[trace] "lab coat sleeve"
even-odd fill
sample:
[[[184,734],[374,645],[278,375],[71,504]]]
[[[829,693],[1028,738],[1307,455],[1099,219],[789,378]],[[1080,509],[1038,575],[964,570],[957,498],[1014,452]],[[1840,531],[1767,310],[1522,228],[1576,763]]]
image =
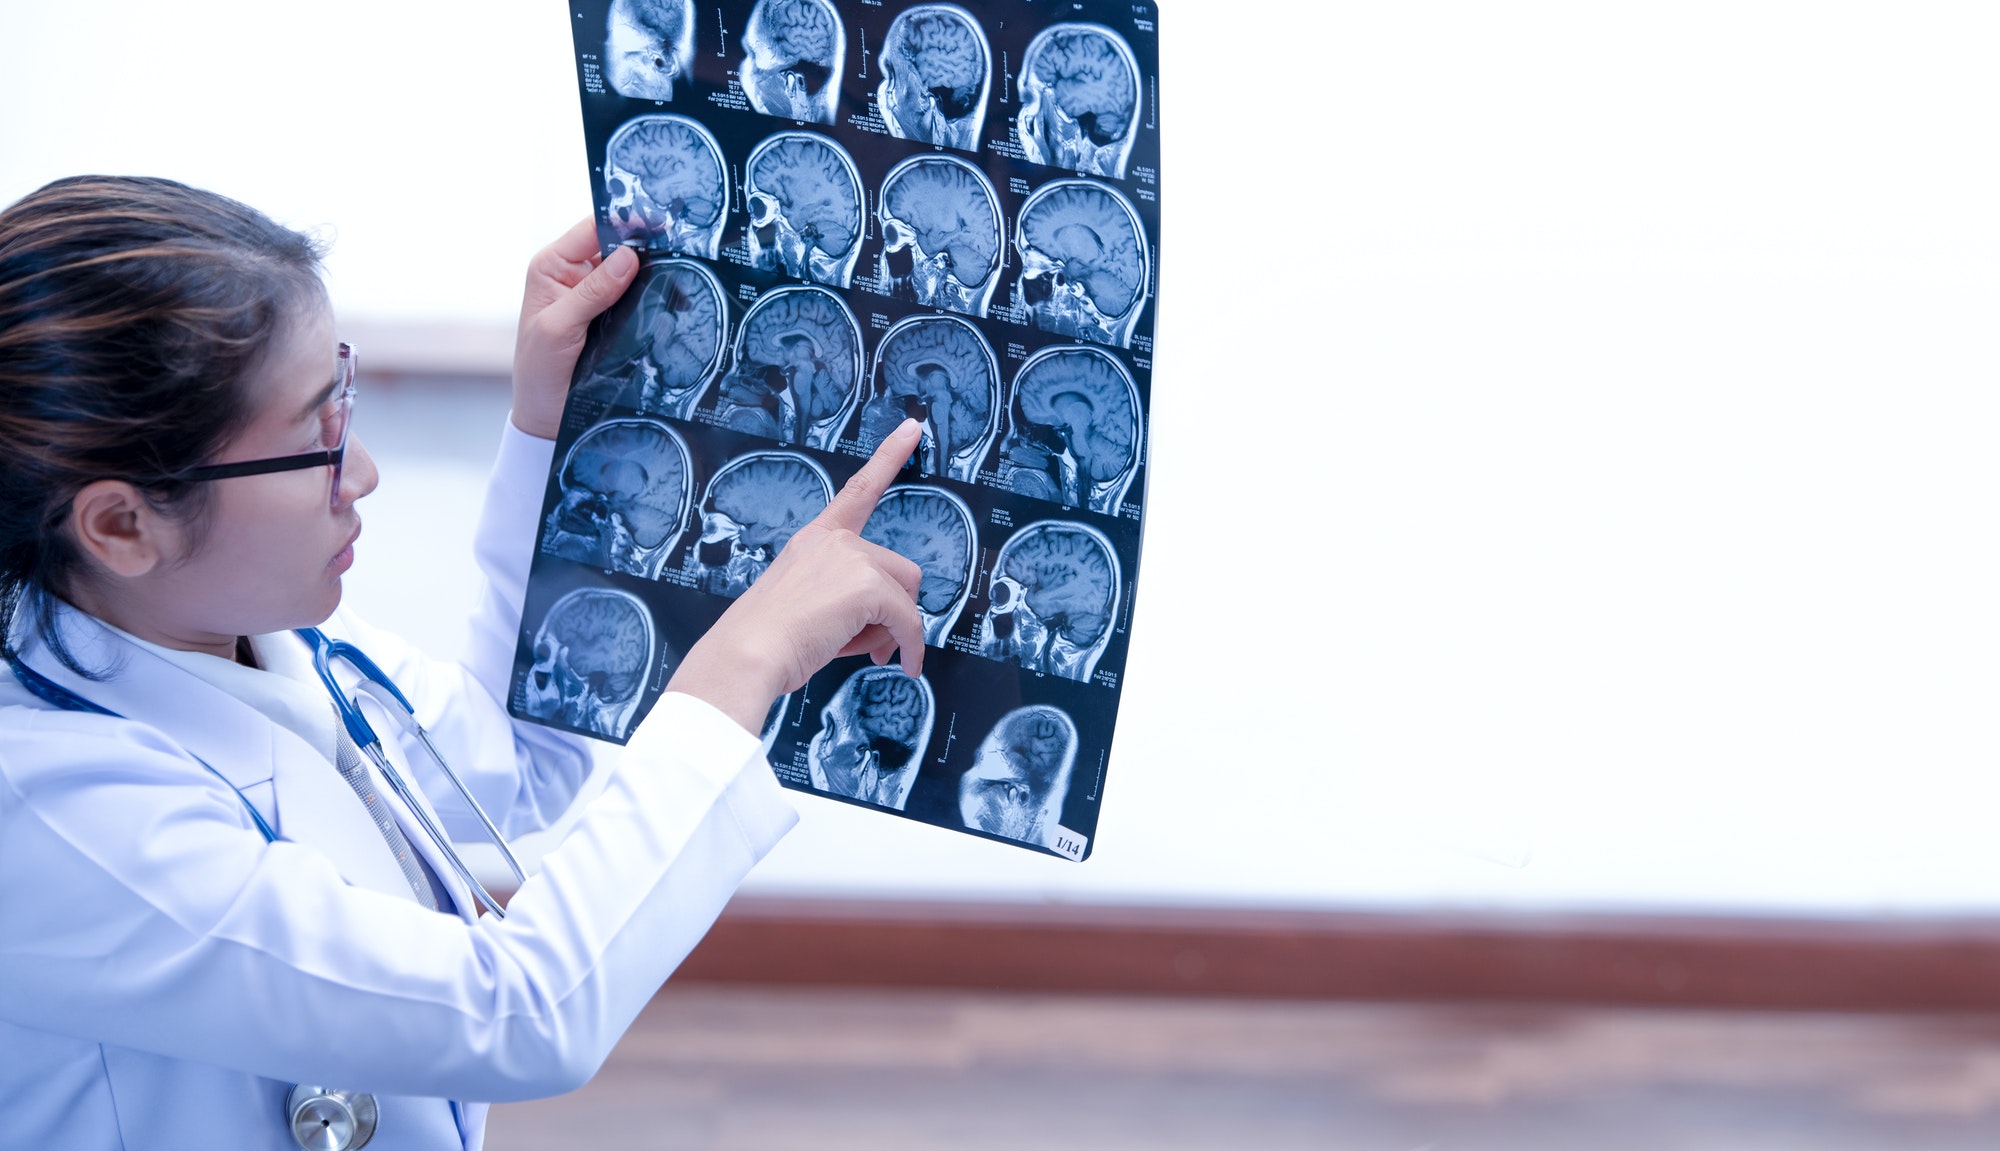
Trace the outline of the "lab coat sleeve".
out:
[[[517,639],[554,443],[516,430],[508,421],[488,487],[475,540],[475,557],[484,581],[474,606],[463,663],[429,659],[396,634],[374,628],[345,610],[327,625],[329,632],[354,641],[396,682],[456,773],[509,836],[546,827],[564,814],[593,768],[592,740],[508,717],[507,706]],[[480,825],[413,736],[399,732],[406,758],[453,837],[477,843],[484,839]]]
[[[705,703],[672,693],[664,697],[564,840],[512,899],[504,922],[489,915],[472,924],[388,895],[348,886],[316,850],[248,831],[235,795],[152,728],[138,722],[13,707],[0,718],[0,872],[16,884],[0,902],[0,1018],[38,1029],[297,1082],[329,1083],[378,1093],[502,1101],[561,1093],[586,1082],[650,996],[705,932],[744,874],[796,820],[751,735]]]

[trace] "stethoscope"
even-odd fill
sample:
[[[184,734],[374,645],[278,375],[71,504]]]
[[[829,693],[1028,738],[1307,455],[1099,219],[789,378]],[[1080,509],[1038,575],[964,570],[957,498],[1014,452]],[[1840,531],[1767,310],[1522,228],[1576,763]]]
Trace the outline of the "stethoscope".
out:
[[[385,691],[403,710],[410,729],[477,817],[519,883],[526,883],[524,871],[489,815],[445,760],[416,716],[414,707],[380,668],[353,644],[333,640],[315,627],[294,631],[312,649],[314,671],[329,693],[340,719],[355,744],[389,784],[462,881],[495,919],[504,919],[505,911],[473,874],[403,776],[389,761],[380,739],[352,699],[342,691],[331,672],[333,660],[345,660],[368,682]],[[309,1151],[357,1151],[372,1139],[379,1113],[373,1095],[301,1084],[290,1089],[285,1104],[285,1118],[299,1146]],[[9,665],[19,681],[34,695],[57,709],[123,718],[16,660]],[[201,765],[232,788],[267,843],[281,838],[247,797],[216,768],[195,756]]]

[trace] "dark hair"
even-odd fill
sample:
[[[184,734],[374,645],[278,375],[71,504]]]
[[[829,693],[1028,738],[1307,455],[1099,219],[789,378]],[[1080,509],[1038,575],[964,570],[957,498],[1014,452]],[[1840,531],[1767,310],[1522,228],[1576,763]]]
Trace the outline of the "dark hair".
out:
[[[164,179],[82,176],[52,182],[0,211],[0,657],[16,659],[14,624],[21,613],[63,664],[85,676],[53,628],[54,598],[67,594],[83,560],[66,526],[74,497],[85,485],[108,478],[129,481],[160,511],[197,523],[206,505],[204,486],[184,479],[184,472],[207,461],[255,416],[245,387],[283,324],[326,297],[319,277],[321,245],[234,200]]]

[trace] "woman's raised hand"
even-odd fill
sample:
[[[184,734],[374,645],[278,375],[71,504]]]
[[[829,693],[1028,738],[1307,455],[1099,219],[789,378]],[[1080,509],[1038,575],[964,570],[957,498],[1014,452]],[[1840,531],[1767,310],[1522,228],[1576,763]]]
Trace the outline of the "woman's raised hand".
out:
[[[591,321],[618,299],[632,281],[640,263],[636,253],[622,246],[600,262],[596,226],[587,217],[531,259],[528,271],[514,357],[512,422],[523,431],[546,439],[555,439],[573,372]]]
[[[915,563],[859,536],[878,501],[917,446],[922,434],[916,420],[905,420],[819,515],[790,538],[768,569],[742,594],[684,658],[667,688],[711,702],[754,734],[760,731],[774,699],[796,689],[833,658],[867,652],[877,665],[884,664],[900,649],[903,669],[912,676],[920,672],[924,648],[921,620],[915,605],[922,572]]]

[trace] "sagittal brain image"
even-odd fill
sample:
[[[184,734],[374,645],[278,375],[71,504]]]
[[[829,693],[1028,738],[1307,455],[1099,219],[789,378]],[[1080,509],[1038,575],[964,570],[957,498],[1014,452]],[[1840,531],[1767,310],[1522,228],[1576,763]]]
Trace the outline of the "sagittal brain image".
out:
[[[1136,387],[1123,365],[1110,354],[1089,347],[1054,347],[1032,355],[1016,376],[1007,437],[1003,443],[998,476],[1002,484],[1020,495],[1116,515],[1134,475],[1140,429]]]
[[[877,106],[890,133],[897,137],[966,150],[976,150],[989,90],[990,60],[985,34],[971,14],[951,4],[923,4],[907,10],[891,23],[879,57],[885,78],[877,90]]]
[[[545,520],[542,549],[546,553],[604,570],[654,578],[660,573],[686,522],[690,499],[689,457],[686,446],[675,431],[654,420],[626,419],[606,422],[585,433],[572,447],[559,474],[561,501]]]
[[[1134,133],[1140,93],[1137,65],[1128,44],[1111,29],[1091,24],[1060,24],[1046,29],[1029,45],[1020,82],[1022,106],[1017,125],[1022,146],[1031,162],[1122,180]]]
[[[1002,242],[1002,227],[997,197],[985,175],[969,163],[951,156],[918,156],[897,165],[884,179],[880,203],[884,242],[884,274],[889,295],[963,314],[985,316],[995,283]]]
[[[641,270],[636,287],[628,290],[600,321],[598,340],[585,354],[587,362],[573,389],[577,397],[647,413],[687,418],[721,362],[726,334],[723,290],[715,275],[693,260],[671,259],[648,262]]]
[[[739,330],[735,366],[721,388],[715,413],[717,422],[733,429],[786,443],[831,450],[858,394],[863,358],[859,322],[836,294],[815,286],[779,288],[761,297],[747,314]]]
[[[746,166],[747,200],[751,216],[749,238],[753,265],[799,278],[840,287],[849,287],[863,224],[862,188],[852,159],[842,147],[827,138],[806,132],[787,132],[768,138],[753,151]]]
[[[847,678],[821,713],[822,726],[809,745],[808,760],[812,784],[821,791],[900,810],[904,809],[933,727],[935,706],[930,684],[891,667],[867,667]]]
[[[870,452],[906,418],[918,418],[925,431],[917,452],[920,469],[927,475],[945,475],[969,484],[985,457],[997,426],[1000,385],[997,361],[990,345],[971,323],[949,316],[913,316],[898,323],[883,337],[876,354],[876,379],[858,424],[858,441]]]
[[[733,598],[749,588],[761,576],[792,536],[829,504],[833,491],[830,479],[815,462],[792,452],[755,452],[729,463],[712,479],[702,507],[703,531],[697,552],[698,584],[703,590]]]
[[[841,66],[845,47],[843,26],[831,0],[759,0],[752,12],[742,41],[746,52],[741,71],[741,84],[752,107],[761,114],[832,125],[838,101]]]
[[[1137,214],[1121,194],[1090,180],[1062,180],[1043,186],[1022,207],[1016,237],[1022,256],[1021,297],[1034,327],[1090,342],[1128,347],[1150,272],[1147,245]]]
[[[665,101],[673,99],[675,84],[692,82],[694,10],[692,0],[612,0],[608,13],[604,63],[606,77],[614,91],[629,98]]]
[[[979,650],[987,658],[1074,680],[1087,680],[1108,643],[1117,609],[1120,578],[1118,560],[1106,537],[1083,524],[1045,520],[1020,530],[1002,547],[987,594],[988,608],[978,630]]]
[[[887,490],[862,531],[862,537],[917,563],[922,572],[918,601],[927,643],[939,647],[960,613],[969,591],[976,557],[976,527],[970,508],[959,498],[939,488],[922,485],[903,485]]]
[[[1073,723],[1065,712],[1051,706],[1037,705],[1019,709],[1005,715],[982,742],[973,766],[960,780],[960,813],[966,827],[1022,842],[1048,846],[1060,820],[1079,741]]]
[[[721,150],[707,130],[691,118],[672,114],[638,116],[620,127],[608,143],[605,168],[609,222],[622,239],[642,244],[648,249],[716,258],[728,201]]]
[[[648,680],[653,661],[653,625],[645,605],[627,593],[609,589],[580,589],[563,596],[547,611],[535,637],[534,662],[527,673],[523,697],[529,714],[613,739],[623,739]]]

